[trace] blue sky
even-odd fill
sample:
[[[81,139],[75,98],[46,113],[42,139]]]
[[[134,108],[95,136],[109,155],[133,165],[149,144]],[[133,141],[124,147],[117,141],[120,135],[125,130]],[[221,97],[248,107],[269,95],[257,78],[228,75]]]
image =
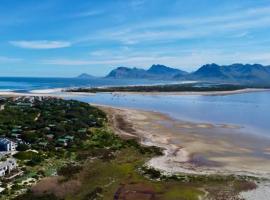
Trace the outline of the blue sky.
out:
[[[206,63],[230,64],[235,62],[270,64],[270,0],[264,0],[134,0],[26,0],[0,0],[0,76],[37,76],[72,77],[84,72],[100,76],[105,75],[110,70],[117,66],[140,67],[146,68],[153,64],[162,64],[190,71],[194,70]]]

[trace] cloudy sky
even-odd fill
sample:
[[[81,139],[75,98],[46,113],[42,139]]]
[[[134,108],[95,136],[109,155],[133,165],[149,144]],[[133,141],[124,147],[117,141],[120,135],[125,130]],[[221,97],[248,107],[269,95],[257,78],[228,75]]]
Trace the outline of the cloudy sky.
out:
[[[100,76],[117,66],[140,67],[146,68],[157,63],[192,71],[207,63],[230,64],[236,62],[270,64],[270,0],[133,0],[48,0],[44,1],[38,0],[0,0],[0,76],[39,76],[72,77],[84,72]]]

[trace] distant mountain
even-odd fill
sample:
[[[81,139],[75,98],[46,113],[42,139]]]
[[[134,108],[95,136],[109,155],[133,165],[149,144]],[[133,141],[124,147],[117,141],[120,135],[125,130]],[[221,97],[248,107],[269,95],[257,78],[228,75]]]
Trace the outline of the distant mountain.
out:
[[[147,73],[144,69],[134,68],[122,67],[118,67],[110,72],[106,77],[109,78],[118,78],[116,79],[123,78],[127,79],[140,78],[138,79],[147,78],[151,78],[149,77],[148,77]]]
[[[158,64],[152,65],[148,70],[137,68],[119,67],[111,71],[105,78],[126,79],[140,79],[163,80],[188,80],[203,81],[219,83],[231,83],[256,85],[270,86],[270,66],[265,66],[258,64],[240,64],[238,63],[230,65],[219,65],[214,63],[204,65],[196,71],[192,73],[188,73],[184,71],[163,65]],[[88,74],[84,73],[77,77],[82,79],[95,78]]]
[[[158,65],[152,65],[147,71],[147,73],[155,75],[159,75],[163,76],[164,75],[174,77],[172,76],[179,75],[187,75],[188,73],[184,71],[177,69],[169,67],[162,65],[156,64]]]
[[[222,67],[216,64],[206,64],[190,75],[191,78],[200,79],[224,79],[228,78],[227,75],[225,75],[222,69]]]
[[[270,84],[270,68],[269,66],[265,66],[258,64],[234,64],[230,65],[222,66],[215,64],[208,64],[203,66],[193,73],[192,73],[186,77],[186,78],[194,80],[213,81],[234,82],[234,83],[255,84]]]
[[[178,69],[176,69],[162,65],[153,65],[147,70],[136,68],[119,67],[111,71],[106,77],[109,78],[124,78],[129,79],[127,78],[138,79],[161,79],[168,78],[173,79],[173,77],[179,74],[185,75],[188,74],[188,73]]]
[[[95,76],[90,75],[86,73],[83,73],[78,76],[76,77],[82,79],[86,79],[95,78]]]

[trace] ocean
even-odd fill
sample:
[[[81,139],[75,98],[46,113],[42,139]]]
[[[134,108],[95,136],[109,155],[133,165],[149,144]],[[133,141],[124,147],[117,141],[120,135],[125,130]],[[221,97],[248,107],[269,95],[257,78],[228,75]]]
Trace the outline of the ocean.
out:
[[[94,87],[105,86],[128,85],[139,85],[146,84],[148,85],[162,83],[166,83],[166,81],[143,80],[131,80],[119,79],[97,78],[90,79],[68,78],[42,78],[22,77],[0,77],[0,91],[6,91],[27,92],[33,90],[42,90],[59,88],[80,87]]]

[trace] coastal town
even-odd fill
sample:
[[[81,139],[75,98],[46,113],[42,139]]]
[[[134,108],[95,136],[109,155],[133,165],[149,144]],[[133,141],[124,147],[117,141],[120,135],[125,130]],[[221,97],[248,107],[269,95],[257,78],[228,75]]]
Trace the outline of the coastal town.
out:
[[[92,107],[87,104],[74,101],[67,101],[60,99],[49,97],[4,97],[0,99],[0,178],[0,190],[1,194],[0,199],[9,199],[25,192],[31,185],[35,183],[43,177],[55,174],[59,166],[64,165],[65,161],[64,158],[57,162],[52,161],[57,154],[61,155],[66,153],[69,149],[73,148],[86,138],[90,128],[96,128],[101,127],[106,119],[104,113]],[[45,166],[46,161],[50,163],[50,166]]]

